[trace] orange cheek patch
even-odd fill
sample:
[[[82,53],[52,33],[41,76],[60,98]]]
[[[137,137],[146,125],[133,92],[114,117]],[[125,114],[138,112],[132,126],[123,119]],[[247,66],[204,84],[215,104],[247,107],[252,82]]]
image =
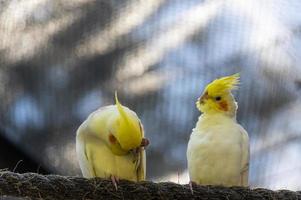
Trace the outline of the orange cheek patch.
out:
[[[109,141],[114,144],[115,142],[116,144],[116,139],[111,133],[109,136]]]
[[[228,111],[228,105],[226,101],[223,101],[219,103],[220,109],[224,111]]]

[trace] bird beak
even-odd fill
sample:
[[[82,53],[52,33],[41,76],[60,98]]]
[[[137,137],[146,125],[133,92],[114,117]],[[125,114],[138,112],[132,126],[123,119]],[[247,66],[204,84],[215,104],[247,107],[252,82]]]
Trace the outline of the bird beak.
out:
[[[202,104],[207,100],[208,100],[209,97],[207,92],[203,94],[199,99],[200,104]]]

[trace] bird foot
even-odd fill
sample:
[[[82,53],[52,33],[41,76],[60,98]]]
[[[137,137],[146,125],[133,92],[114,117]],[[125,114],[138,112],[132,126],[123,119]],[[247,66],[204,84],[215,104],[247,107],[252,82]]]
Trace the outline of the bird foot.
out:
[[[150,143],[148,139],[146,138],[142,138],[141,145],[139,146],[144,147],[145,147],[149,145]]]
[[[189,182],[189,186],[192,196],[194,194],[193,190],[193,186],[197,184],[196,183],[192,181]]]
[[[148,139],[144,138],[143,137],[140,145],[140,146],[132,150],[132,151],[134,155],[139,153],[139,152],[143,150],[143,148],[144,148],[150,144],[148,143],[150,143]]]
[[[111,175],[110,178],[117,192],[118,188],[119,178],[117,176]]]

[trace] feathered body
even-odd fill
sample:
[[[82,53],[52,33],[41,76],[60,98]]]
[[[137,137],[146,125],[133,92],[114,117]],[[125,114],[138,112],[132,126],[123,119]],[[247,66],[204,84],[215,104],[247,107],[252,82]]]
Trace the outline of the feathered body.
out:
[[[199,110],[204,113],[199,118],[195,128],[194,128],[189,140],[187,152],[188,166],[189,174],[191,181],[199,184],[212,185],[237,186],[248,186],[249,154],[249,141],[247,132],[236,122],[236,115],[237,105],[231,93],[231,90],[236,89],[239,81],[239,76],[236,74],[231,76],[221,78],[214,81],[207,86],[203,94],[196,103]]]
[[[142,139],[144,136],[144,131],[141,123],[135,112],[120,104],[116,95],[116,105],[112,105],[103,107],[90,114],[89,116],[77,130],[76,145],[77,156],[84,177],[90,178],[95,177],[109,178],[112,176],[133,181],[139,181],[145,179],[146,166],[145,151],[141,144]]]

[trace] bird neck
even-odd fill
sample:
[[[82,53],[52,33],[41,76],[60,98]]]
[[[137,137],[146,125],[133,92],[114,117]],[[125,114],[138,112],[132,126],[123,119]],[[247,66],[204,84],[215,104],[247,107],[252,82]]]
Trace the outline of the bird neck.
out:
[[[205,113],[201,114],[199,118],[205,120],[211,120],[215,119],[226,118],[234,120],[236,120],[236,112],[207,112],[209,113]]]
[[[219,125],[223,123],[236,123],[236,117],[231,117],[222,113],[213,113],[215,114],[209,113],[205,113],[201,115],[200,116],[196,125],[196,129],[205,129],[209,127],[216,126],[214,125]]]

